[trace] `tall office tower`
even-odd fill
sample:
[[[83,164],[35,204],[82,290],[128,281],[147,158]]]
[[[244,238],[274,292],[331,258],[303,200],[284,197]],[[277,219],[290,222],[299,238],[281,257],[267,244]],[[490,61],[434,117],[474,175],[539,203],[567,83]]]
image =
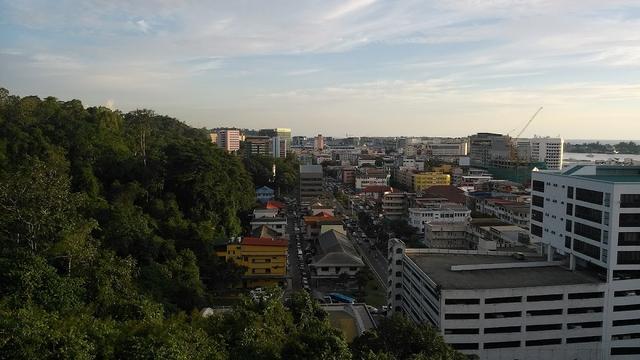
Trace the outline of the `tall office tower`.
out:
[[[271,139],[266,136],[246,136],[244,142],[244,151],[249,154],[254,155],[270,155],[271,151],[270,144]]]
[[[324,148],[324,139],[322,135],[320,134],[318,134],[315,139],[314,144],[314,149],[322,151]]]
[[[288,143],[285,139],[278,137],[272,137],[269,142],[270,146],[270,154],[275,158],[286,158],[288,149]]]
[[[285,140],[287,142],[287,146],[291,145],[292,138],[291,133],[291,129],[287,128],[275,128],[271,129],[262,129],[258,131],[259,135],[264,136],[268,136],[269,138],[278,137]]]
[[[217,132],[217,145],[222,149],[228,152],[233,152],[239,150],[240,146],[240,131],[236,129],[218,129]]]
[[[469,137],[469,154],[471,161],[471,165],[475,166],[488,167],[493,166],[495,160],[509,160],[511,155],[511,147],[510,149],[511,140],[507,135],[488,133],[478,133]]]

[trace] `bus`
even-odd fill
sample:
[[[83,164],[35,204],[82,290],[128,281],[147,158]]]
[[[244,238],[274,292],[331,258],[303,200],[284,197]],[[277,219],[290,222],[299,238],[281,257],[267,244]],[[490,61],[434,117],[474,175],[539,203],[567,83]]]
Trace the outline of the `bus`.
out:
[[[333,302],[340,303],[346,303],[351,304],[355,303],[355,299],[351,297],[338,293],[329,293],[328,295],[331,299]]]

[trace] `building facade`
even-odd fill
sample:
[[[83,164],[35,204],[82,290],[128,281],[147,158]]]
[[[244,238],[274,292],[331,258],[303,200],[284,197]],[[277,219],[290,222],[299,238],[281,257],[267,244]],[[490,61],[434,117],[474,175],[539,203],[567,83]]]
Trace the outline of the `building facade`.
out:
[[[532,176],[531,240],[542,244],[549,259],[561,259],[566,262],[569,269],[587,269],[596,274],[603,283],[603,304],[597,308],[601,319],[594,331],[593,338],[601,347],[603,359],[640,358],[640,167],[580,165],[562,171],[552,172],[534,172]]]
[[[233,262],[240,266],[247,267],[242,279],[242,287],[247,288],[263,287],[276,285],[284,287],[287,283],[287,267],[288,245],[287,240],[281,239],[257,238],[242,238],[234,239],[225,246],[217,251],[217,256]]]
[[[217,133],[216,143],[218,147],[228,152],[234,152],[239,150],[240,146],[240,131],[236,129],[219,129],[215,132]]]
[[[299,197],[301,202],[312,202],[322,195],[323,187],[323,170],[321,165],[300,165],[299,188]]]
[[[409,225],[410,225],[416,228],[418,233],[423,234],[425,230],[425,224],[432,221],[443,220],[454,222],[465,222],[470,219],[471,211],[464,206],[457,204],[444,203],[442,204],[436,204],[419,208],[408,208],[409,220]]]
[[[487,360],[563,359],[608,359],[610,355],[603,356],[604,348],[602,327],[607,318],[603,310],[606,305],[606,286],[595,277],[583,272],[569,271],[559,262],[549,262],[542,258],[518,258],[507,252],[498,252],[488,255],[469,250],[407,249],[400,240],[392,239],[389,243],[389,257],[388,302],[392,313],[399,312],[418,323],[429,323],[437,328],[448,344],[472,358]]]

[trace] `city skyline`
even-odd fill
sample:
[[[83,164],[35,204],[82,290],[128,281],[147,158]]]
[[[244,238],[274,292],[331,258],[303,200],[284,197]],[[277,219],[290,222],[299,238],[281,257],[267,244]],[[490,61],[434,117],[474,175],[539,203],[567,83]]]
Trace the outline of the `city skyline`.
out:
[[[576,139],[624,140],[638,138],[637,104],[640,99],[640,9],[633,1],[510,1],[438,3],[417,1],[395,2],[363,0],[290,3],[214,2],[204,6],[183,2],[145,0],[136,2],[88,2],[0,1],[0,85],[19,95],[57,96],[62,100],[79,99],[88,105],[102,105],[127,111],[143,106],[199,127],[292,128],[294,134],[340,136],[348,133],[363,136],[466,136],[480,131],[516,134],[540,105],[545,108],[522,136],[545,135]]]

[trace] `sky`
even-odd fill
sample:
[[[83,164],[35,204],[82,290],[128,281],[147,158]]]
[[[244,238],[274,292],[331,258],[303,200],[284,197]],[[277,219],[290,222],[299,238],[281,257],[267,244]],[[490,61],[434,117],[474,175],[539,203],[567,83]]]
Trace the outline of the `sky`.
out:
[[[545,107],[521,136],[560,136],[570,139],[640,139],[640,1],[605,0],[484,0],[436,1],[418,0],[200,1],[178,0],[49,0],[0,0],[0,85],[16,95],[54,96],[62,100],[79,99],[87,106],[106,106],[124,111],[145,107],[177,118],[195,127],[292,128],[294,135],[357,136],[465,136],[482,130],[516,135],[540,106]]]

